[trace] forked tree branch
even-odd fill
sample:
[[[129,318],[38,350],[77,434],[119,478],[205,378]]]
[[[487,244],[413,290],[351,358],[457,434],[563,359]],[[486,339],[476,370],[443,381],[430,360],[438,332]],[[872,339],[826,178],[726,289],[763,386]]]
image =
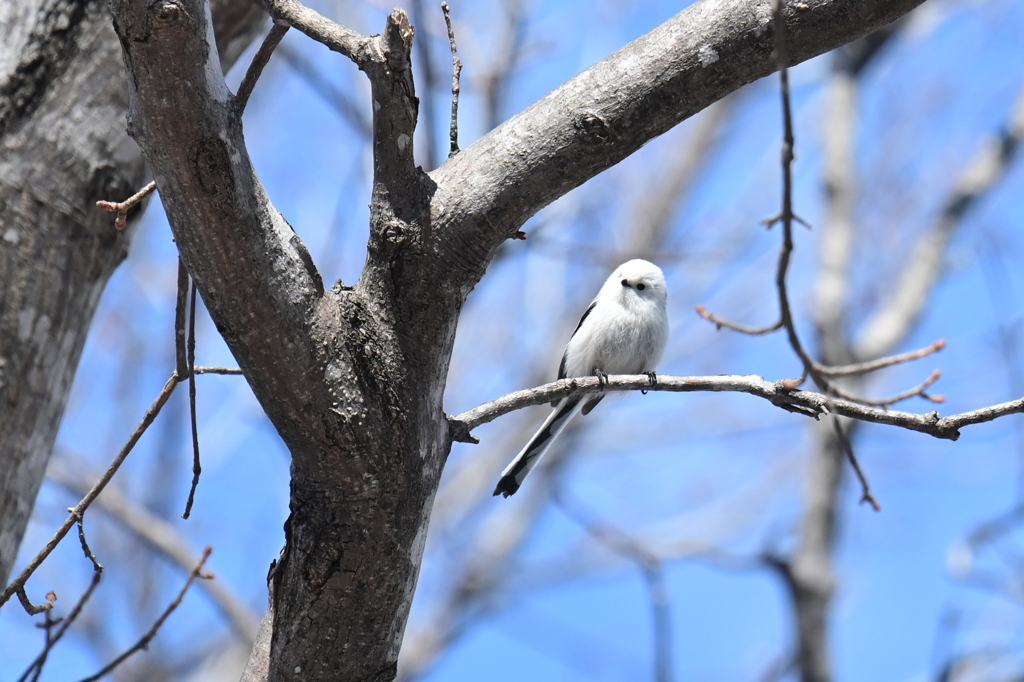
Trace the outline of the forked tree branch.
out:
[[[776,71],[770,2],[739,0],[701,0],[572,79],[448,161],[430,176],[438,185],[432,204],[432,224],[440,228],[440,252],[456,275],[465,270],[473,283],[481,276],[491,254],[540,208],[639,149],[643,144],[741,86]],[[789,63],[796,64],[855,39],[898,18],[921,3],[917,0],[880,1],[817,0],[813,2],[787,4],[783,11],[790,48]]]

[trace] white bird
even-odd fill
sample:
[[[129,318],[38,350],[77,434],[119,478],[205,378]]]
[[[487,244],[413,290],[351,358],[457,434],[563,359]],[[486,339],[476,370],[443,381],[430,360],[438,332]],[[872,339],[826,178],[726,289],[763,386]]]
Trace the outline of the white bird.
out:
[[[663,273],[657,266],[645,260],[635,259],[620,265],[607,280],[583,315],[564,351],[558,373],[558,379],[596,375],[601,379],[610,374],[632,374],[647,373],[655,381],[654,368],[661,357],[667,341],[668,325],[666,308],[667,290]],[[586,416],[602,399],[604,394],[587,396],[570,396],[554,404],[554,409],[539,430],[503,472],[493,494],[508,497],[517,491],[528,473],[537,463],[572,418],[580,411]]]

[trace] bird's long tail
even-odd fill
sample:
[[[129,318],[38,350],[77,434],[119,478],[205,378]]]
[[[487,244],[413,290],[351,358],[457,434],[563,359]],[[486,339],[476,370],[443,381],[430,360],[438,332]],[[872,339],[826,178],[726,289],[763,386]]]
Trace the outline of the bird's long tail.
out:
[[[582,397],[566,397],[559,402],[540,428],[514,460],[506,467],[492,495],[502,495],[506,498],[517,491],[525,478],[569,422],[583,407]]]

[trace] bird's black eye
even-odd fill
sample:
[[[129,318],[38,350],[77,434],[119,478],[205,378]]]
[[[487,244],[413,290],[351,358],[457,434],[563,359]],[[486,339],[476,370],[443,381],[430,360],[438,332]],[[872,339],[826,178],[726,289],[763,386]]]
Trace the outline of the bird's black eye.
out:
[[[643,283],[639,283],[636,285],[636,289],[641,291],[645,289],[645,285]]]
[[[622,286],[627,287],[629,287],[630,286],[629,281],[628,279],[623,279],[621,282]]]

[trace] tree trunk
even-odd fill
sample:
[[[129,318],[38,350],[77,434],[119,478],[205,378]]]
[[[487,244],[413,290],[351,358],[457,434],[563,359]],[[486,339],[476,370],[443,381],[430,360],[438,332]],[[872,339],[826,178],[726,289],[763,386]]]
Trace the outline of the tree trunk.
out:
[[[146,170],[140,151],[124,132],[124,115],[128,102],[123,63],[106,4],[97,0],[4,0],[8,5],[0,16],[0,299],[0,583],[8,579],[52,449],[76,369],[95,309],[109,276],[126,255],[131,230],[116,232],[111,214],[97,210],[96,200],[123,200],[142,186]],[[220,23],[220,45],[227,65],[233,62],[266,20],[247,0],[219,0],[215,5]],[[142,212],[137,208],[131,215],[132,223]]]

